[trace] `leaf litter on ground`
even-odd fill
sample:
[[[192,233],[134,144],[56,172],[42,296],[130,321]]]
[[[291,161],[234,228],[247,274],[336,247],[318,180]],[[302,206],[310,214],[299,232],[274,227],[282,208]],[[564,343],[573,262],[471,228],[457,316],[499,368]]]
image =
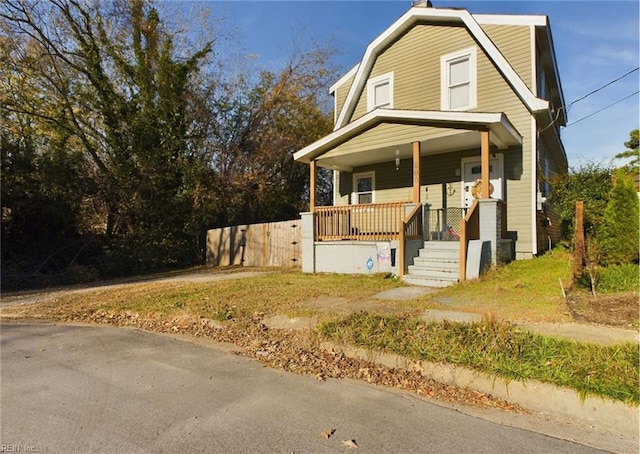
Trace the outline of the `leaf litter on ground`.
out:
[[[250,316],[241,317],[218,324],[211,324],[206,319],[191,315],[169,316],[165,314],[145,315],[126,310],[94,310],[74,311],[70,313],[51,311],[46,315],[49,320],[77,323],[90,323],[134,327],[151,332],[173,335],[184,335],[237,345],[244,350],[243,355],[257,359],[266,366],[305,375],[315,376],[318,381],[325,381],[330,378],[339,379],[347,378],[361,380],[373,384],[409,391],[425,398],[458,403],[485,408],[496,408],[517,413],[527,413],[527,410],[517,405],[471,389],[444,384],[423,376],[420,371],[386,367],[369,361],[347,357],[342,351],[321,348],[321,336],[311,330],[297,331],[278,329],[269,329],[262,321],[264,314],[257,312]]]

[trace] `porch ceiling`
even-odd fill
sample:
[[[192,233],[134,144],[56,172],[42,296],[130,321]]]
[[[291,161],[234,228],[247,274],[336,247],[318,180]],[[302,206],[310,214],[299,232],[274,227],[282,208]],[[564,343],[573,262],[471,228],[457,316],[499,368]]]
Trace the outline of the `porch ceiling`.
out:
[[[412,142],[421,141],[421,156],[480,147],[480,131],[489,129],[492,144],[502,149],[522,143],[522,138],[503,113],[444,112],[440,111],[406,111],[378,109],[341,128],[294,154],[296,160],[307,163],[314,159],[322,167],[349,171],[358,166],[395,160],[397,149],[401,159],[410,158],[412,154]]]

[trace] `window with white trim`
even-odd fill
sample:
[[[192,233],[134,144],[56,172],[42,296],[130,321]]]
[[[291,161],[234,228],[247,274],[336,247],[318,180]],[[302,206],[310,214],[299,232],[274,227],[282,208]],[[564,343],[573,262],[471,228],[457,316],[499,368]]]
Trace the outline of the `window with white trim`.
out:
[[[367,85],[367,110],[370,111],[377,108],[393,108],[393,71],[368,80]]]
[[[477,107],[477,73],[476,64],[477,60],[475,47],[445,55],[441,57],[441,106],[442,110],[467,110]]]
[[[352,204],[369,204],[374,203],[375,179],[375,172],[367,172],[365,173],[358,173],[353,175],[353,185]]]

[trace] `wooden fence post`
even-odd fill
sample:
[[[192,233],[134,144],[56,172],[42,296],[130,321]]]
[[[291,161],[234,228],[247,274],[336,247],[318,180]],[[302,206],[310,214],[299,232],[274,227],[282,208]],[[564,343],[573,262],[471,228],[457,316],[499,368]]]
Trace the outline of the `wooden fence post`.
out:
[[[573,273],[574,281],[580,278],[582,274],[584,262],[585,252],[584,223],[584,207],[583,201],[577,201],[575,211],[574,232]]]

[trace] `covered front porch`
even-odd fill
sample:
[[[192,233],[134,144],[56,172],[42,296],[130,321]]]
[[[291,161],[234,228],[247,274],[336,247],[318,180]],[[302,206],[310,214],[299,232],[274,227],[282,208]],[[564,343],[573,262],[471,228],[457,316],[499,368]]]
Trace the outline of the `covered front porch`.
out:
[[[310,211],[303,214],[303,272],[329,271],[342,272],[392,272],[402,277],[411,272],[415,257],[432,254],[421,251],[427,242],[454,242],[459,244],[456,281],[464,281],[467,277],[470,242],[477,240],[488,245],[479,247],[492,263],[507,259],[502,239],[506,236],[506,204],[503,198],[490,198],[493,191],[490,161],[497,151],[521,146],[521,138],[504,114],[494,114],[459,112],[402,112],[377,109],[295,154],[297,160],[310,163]],[[463,207],[463,200],[456,204],[447,204],[445,197],[440,205],[423,199],[422,194],[426,191],[424,175],[430,171],[430,167],[440,156],[467,156],[471,154],[479,158],[479,178],[474,182],[473,201]],[[354,178],[350,193],[340,199],[334,195],[334,206],[316,206],[316,182],[318,166],[340,172],[342,179]],[[357,175],[367,175],[363,170],[394,165],[396,171],[403,165],[403,172],[397,172],[391,177],[397,180],[403,176],[410,181],[392,183],[399,189],[388,190],[376,200],[374,188],[360,187]],[[378,186],[390,188],[389,177],[381,184],[382,177],[371,173]],[[442,182],[442,190],[456,192],[450,179]],[[455,187],[464,186],[463,176],[457,169]]]

